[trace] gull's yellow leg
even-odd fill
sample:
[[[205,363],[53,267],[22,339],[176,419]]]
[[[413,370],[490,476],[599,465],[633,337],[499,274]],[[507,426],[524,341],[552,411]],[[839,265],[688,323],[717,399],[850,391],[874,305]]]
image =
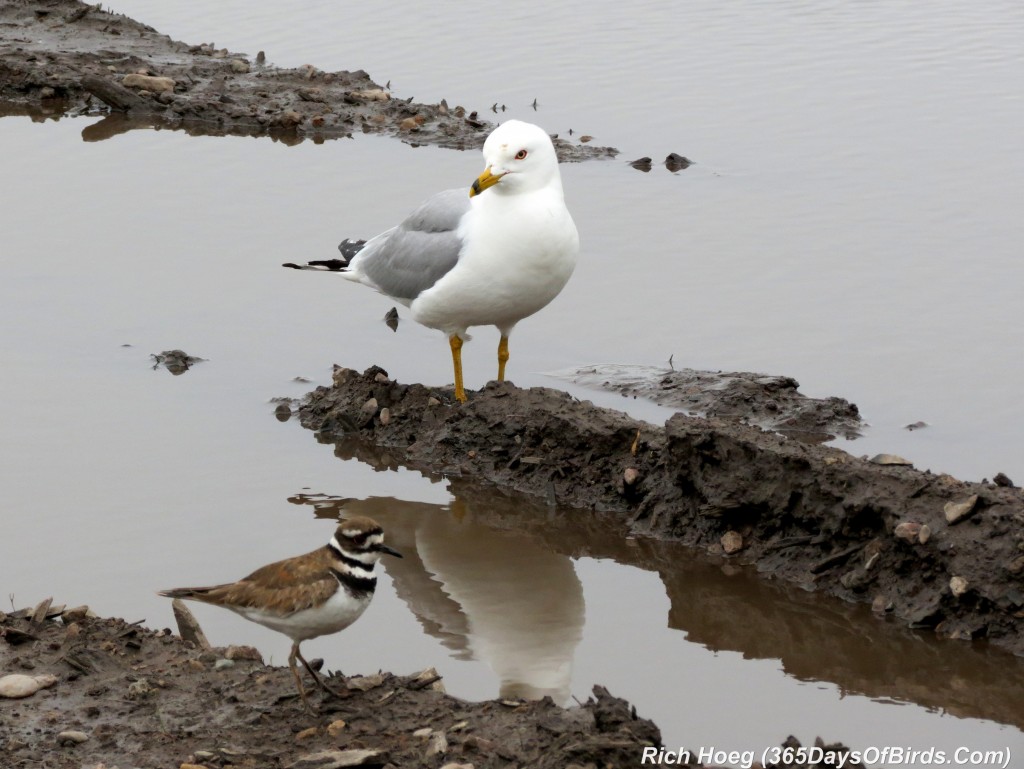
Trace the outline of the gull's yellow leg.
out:
[[[500,338],[498,349],[498,381],[504,381],[505,377],[505,367],[509,358],[508,343],[508,337],[503,334]]]
[[[466,402],[467,398],[464,390],[463,381],[463,375],[461,357],[461,352],[463,341],[456,333],[449,337],[450,346],[452,354],[455,380],[455,398],[460,402]]]

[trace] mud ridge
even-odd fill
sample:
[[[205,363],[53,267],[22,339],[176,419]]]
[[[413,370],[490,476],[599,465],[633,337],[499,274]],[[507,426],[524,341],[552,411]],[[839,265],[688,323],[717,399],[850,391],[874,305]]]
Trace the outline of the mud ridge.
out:
[[[576,708],[564,709],[550,701],[497,700],[471,703],[447,695],[432,668],[406,677],[383,672],[357,677],[330,676],[333,687],[348,686],[348,697],[321,701],[316,716],[301,709],[288,668],[266,666],[252,647],[201,649],[165,630],[150,630],[141,624],[97,617],[85,607],[51,607],[48,599],[38,607],[0,616],[0,744],[5,766],[81,767],[106,766],[259,767],[263,769],[307,769],[348,766],[423,767],[470,765],[477,768],[523,766],[556,768],[639,766],[643,748],[661,748],[660,730],[627,703],[595,685],[594,696]],[[6,699],[12,675],[37,680],[42,688],[23,698]],[[836,744],[825,749],[830,754],[848,750]],[[791,736],[784,745],[799,745]]]
[[[359,440],[388,448],[394,462],[426,473],[473,479],[580,510],[579,514],[607,513],[621,519],[635,534],[676,541],[756,567],[760,573],[855,602],[868,602],[879,616],[891,615],[915,627],[931,629],[942,637],[962,640],[985,639],[1016,654],[1024,654],[1024,493],[1016,487],[962,481],[916,469],[896,457],[858,458],[836,448],[807,444],[742,424],[676,414],[659,427],[546,388],[517,389],[512,383],[491,383],[460,406],[448,390],[395,383],[377,366],[363,373],[336,367],[333,386],[316,388],[298,410],[301,422],[327,442]]]
[[[267,65],[262,51],[254,58],[209,44],[186,45],[134,20],[75,0],[24,0],[0,4],[0,102],[9,102],[0,112],[13,114],[30,107],[36,115],[110,114],[108,119],[89,129],[87,140],[103,139],[135,128],[157,126],[180,129],[193,134],[271,136],[286,143],[347,137],[359,132],[396,136],[413,145],[434,145],[459,149],[479,148],[494,125],[480,113],[444,103],[428,104],[397,98],[362,70],[327,72],[310,65],[289,69]],[[555,139],[556,148],[562,161],[615,157],[616,149]],[[494,121],[500,121],[504,113],[494,110]]]

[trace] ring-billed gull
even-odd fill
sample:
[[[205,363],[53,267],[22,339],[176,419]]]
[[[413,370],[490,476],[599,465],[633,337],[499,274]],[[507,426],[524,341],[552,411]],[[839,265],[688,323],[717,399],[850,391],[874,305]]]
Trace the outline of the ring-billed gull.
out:
[[[563,289],[574,269],[580,243],[575,225],[565,205],[557,158],[550,136],[538,126],[511,119],[492,131],[482,147],[486,168],[469,188],[437,192],[400,224],[365,242],[346,240],[339,247],[343,258],[285,267],[338,271],[347,278],[369,286],[407,306],[414,320],[448,335],[453,362],[456,400],[465,401],[460,351],[470,326],[495,325],[501,334],[498,349],[498,381],[504,380],[508,351],[508,336],[519,321],[545,307]]]

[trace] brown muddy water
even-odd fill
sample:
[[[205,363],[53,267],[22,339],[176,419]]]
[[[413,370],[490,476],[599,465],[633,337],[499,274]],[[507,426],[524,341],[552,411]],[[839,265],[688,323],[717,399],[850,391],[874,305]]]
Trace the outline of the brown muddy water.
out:
[[[448,382],[450,364],[443,338],[407,322],[393,334],[381,320],[391,303],[330,276],[286,273],[279,263],[331,256],[339,238],[378,233],[435,189],[467,185],[480,171],[480,157],[371,138],[289,147],[269,140],[196,138],[169,131],[135,131],[98,142],[82,120],[0,119],[0,350],[4,412],[0,437],[0,587],[24,607],[46,596],[160,627],[172,621],[158,588],[236,578],[262,563],[321,545],[339,508],[376,516],[411,557],[396,567],[366,617],[343,634],[311,642],[305,650],[348,672],[439,668],[453,694],[480,699],[511,691],[580,696],[598,681],[660,724],[667,744],[760,750],[791,732],[806,742],[818,734],[860,748],[889,745],[1024,751],[1021,660],[928,638],[873,620],[866,611],[772,585],[665,545],[628,540],[589,524],[571,530],[525,503],[451,493],[444,482],[339,459],[295,423],[277,423],[269,400],[328,383],[331,362],[362,369],[377,362],[402,381]],[[621,161],[678,152],[698,162],[675,175],[656,163],[646,175],[618,161],[562,167],[566,191],[585,244],[580,267],[562,297],[513,336],[510,375],[518,385],[566,386],[542,372],[606,362],[762,371],[795,376],[809,395],[840,395],[858,404],[871,427],[850,451],[900,453],[921,466],[975,480],[1003,471],[1019,484],[1024,478],[1020,286],[1024,169],[1018,147],[1024,104],[1019,88],[1024,11],[1008,2],[939,3],[923,18],[907,7],[742,3],[551,6],[519,4],[512,15],[477,6],[434,7],[426,19],[407,8],[313,4],[297,16],[272,3],[166,4],[138,1],[114,6],[174,37],[266,54],[279,65],[366,69],[401,95],[486,108],[495,101],[557,133],[585,133],[622,150]],[[214,644],[251,643],[283,663],[288,641],[228,613],[196,611]],[[463,352],[470,387],[493,376],[493,331],[482,329]],[[150,355],[176,347],[207,360],[180,377],[152,368]],[[575,389],[575,394],[661,422],[666,409]]]

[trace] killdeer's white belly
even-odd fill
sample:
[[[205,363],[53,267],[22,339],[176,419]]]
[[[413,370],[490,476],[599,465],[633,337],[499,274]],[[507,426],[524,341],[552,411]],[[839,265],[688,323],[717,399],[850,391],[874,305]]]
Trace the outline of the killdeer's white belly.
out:
[[[358,619],[368,606],[373,593],[357,598],[352,597],[341,585],[323,605],[306,609],[287,615],[282,615],[255,608],[246,607],[234,609],[240,614],[250,620],[282,633],[296,641],[308,640],[319,636],[338,632],[346,628]]]

